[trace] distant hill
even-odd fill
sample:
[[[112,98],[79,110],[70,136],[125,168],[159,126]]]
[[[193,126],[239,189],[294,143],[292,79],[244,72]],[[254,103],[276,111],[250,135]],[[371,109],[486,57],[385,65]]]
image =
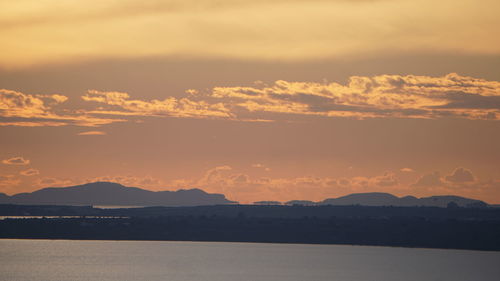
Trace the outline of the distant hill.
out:
[[[211,205],[228,204],[237,203],[226,199],[224,195],[220,194],[210,194],[199,189],[195,189],[172,191],[150,191],[134,187],[127,187],[117,183],[107,182],[96,182],[86,184],[68,187],[48,188],[41,189],[30,193],[21,193],[10,196],[0,193],[0,204],[20,204],[43,205],[108,205],[131,206],[194,206]]]
[[[83,205],[87,206],[94,205],[137,206],[196,206],[230,204],[238,203],[229,200],[222,194],[211,194],[199,189],[195,189],[172,191],[151,191],[133,187],[127,187],[117,183],[107,182],[96,182],[68,187],[54,187],[41,189],[30,193],[21,193],[10,196],[0,192],[0,204],[48,205]],[[356,193],[336,198],[331,198],[318,202],[299,200],[287,201],[284,205],[301,205],[305,206],[324,205],[333,205],[340,206],[345,205],[380,206],[389,206],[408,207],[417,206],[440,207],[494,207],[482,201],[452,195],[424,197],[420,198],[412,196],[398,197],[388,193],[373,192],[375,193]],[[260,201],[253,204],[260,205],[281,205],[279,201]]]
[[[306,200],[293,200],[285,203],[285,205],[294,206],[292,205],[308,206],[312,206],[317,205],[317,203],[312,201]]]
[[[287,205],[353,205],[372,206],[397,206],[404,207],[417,206],[440,207],[447,207],[451,203],[450,207],[455,205],[459,207],[485,207],[490,206],[483,201],[450,195],[442,196],[435,196],[418,198],[413,196],[398,197],[388,193],[383,193],[375,192],[373,193],[357,193],[337,198],[331,198],[318,202],[296,200],[287,202]]]
[[[394,202],[398,200],[399,198],[391,194],[387,193],[357,193],[355,194],[351,194],[343,197],[327,199],[318,204],[333,205],[354,205],[375,206],[385,206],[390,205]]]
[[[278,201],[258,201],[253,203],[255,205],[281,205],[282,203]]]

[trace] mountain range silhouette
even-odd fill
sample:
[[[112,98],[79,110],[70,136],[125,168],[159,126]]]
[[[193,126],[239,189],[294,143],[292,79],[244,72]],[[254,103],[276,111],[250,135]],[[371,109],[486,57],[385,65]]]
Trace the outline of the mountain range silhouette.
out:
[[[48,205],[81,205],[144,206],[201,206],[231,204],[239,203],[228,199],[222,194],[212,194],[199,189],[183,189],[176,191],[151,191],[135,187],[127,187],[117,183],[109,182],[96,182],[67,187],[55,187],[45,188],[29,193],[21,193],[10,196],[0,192],[0,204]],[[321,205],[351,205],[374,206],[396,206],[401,207],[408,206],[448,207],[452,206],[463,207],[485,207],[490,206],[483,201],[450,195],[418,198],[413,196],[398,197],[388,193],[373,192],[371,193],[356,193],[336,198],[330,198],[317,202],[305,200],[293,200],[283,204],[288,205],[316,206]],[[281,205],[279,201],[261,201],[253,203],[259,205]]]
[[[53,188],[45,188],[29,193],[21,193],[10,196],[0,193],[0,204],[22,204],[45,205],[104,205],[127,206],[192,206],[211,205],[228,204],[237,203],[226,199],[224,195],[220,194],[211,194],[199,189],[193,189],[173,191],[151,191],[133,187],[127,187],[117,183],[107,182],[95,182],[76,186]]]
[[[316,204],[322,205],[353,205],[376,206],[397,206],[401,207],[412,206],[446,207],[453,206],[449,204],[455,204],[459,207],[485,207],[489,205],[482,201],[458,196],[450,195],[434,196],[418,198],[414,196],[410,196],[398,197],[388,193],[381,193],[376,192],[372,193],[358,193],[332,199],[327,199]]]
[[[294,200],[286,202],[285,205],[317,206],[324,205],[334,205],[343,206],[351,205],[374,206],[386,206],[409,207],[419,206],[434,207],[447,207],[456,205],[458,207],[487,207],[489,205],[483,201],[474,199],[451,195],[435,196],[418,198],[414,196],[410,196],[398,197],[388,193],[373,192],[371,193],[356,193],[336,198],[330,198],[317,202],[305,200]]]

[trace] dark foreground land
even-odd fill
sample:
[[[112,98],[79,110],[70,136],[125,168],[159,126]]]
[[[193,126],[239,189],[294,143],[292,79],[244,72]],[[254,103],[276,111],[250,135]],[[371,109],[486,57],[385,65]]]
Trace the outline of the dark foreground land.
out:
[[[485,250],[500,251],[500,208],[482,208],[387,207],[339,206],[268,206],[236,205],[193,207],[155,207],[131,209],[100,209],[89,207],[0,205],[0,216],[48,216],[44,218],[0,219],[0,238],[59,239],[103,240],[158,240],[252,242],[368,245]],[[47,218],[50,216],[75,216],[71,218]]]

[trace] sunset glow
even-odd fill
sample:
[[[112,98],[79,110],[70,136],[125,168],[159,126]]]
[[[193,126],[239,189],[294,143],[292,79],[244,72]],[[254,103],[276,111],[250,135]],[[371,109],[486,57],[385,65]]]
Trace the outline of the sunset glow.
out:
[[[300,0],[284,1],[236,0],[68,1],[0,0],[0,165],[0,193],[13,194],[33,191],[43,187],[60,187],[96,181],[110,181],[151,190],[203,189],[208,192],[223,193],[228,199],[246,203],[257,201],[319,200],[360,192],[387,192],[400,196],[460,195],[500,205],[500,2],[492,0],[429,1],[389,0]]]

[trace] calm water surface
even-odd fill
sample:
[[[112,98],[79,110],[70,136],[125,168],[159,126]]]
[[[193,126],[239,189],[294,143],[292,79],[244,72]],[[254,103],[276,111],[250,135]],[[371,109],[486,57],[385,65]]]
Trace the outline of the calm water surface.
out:
[[[115,281],[139,280],[149,281],[164,280],[173,281],[238,281],[279,280],[306,281],[312,280],[367,281],[390,281],[417,280],[422,281],[497,280],[500,276],[500,252],[489,252],[354,246],[280,244],[236,243],[109,241],[20,240],[0,240],[0,280],[45,281],[77,281],[84,280]]]

